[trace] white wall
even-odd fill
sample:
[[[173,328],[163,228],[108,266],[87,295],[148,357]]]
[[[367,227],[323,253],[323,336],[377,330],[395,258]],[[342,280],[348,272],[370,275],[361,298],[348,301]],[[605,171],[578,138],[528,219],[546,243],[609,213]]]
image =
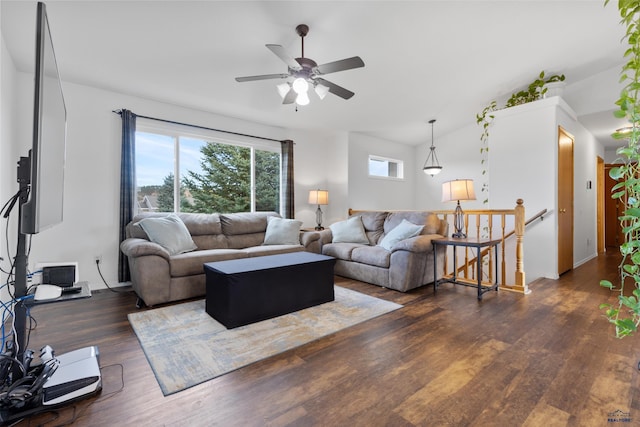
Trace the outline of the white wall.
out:
[[[348,207],[347,197],[348,165],[347,161],[348,137],[346,132],[315,133],[296,130],[289,130],[286,137],[295,141],[294,156],[294,169],[296,218],[303,221],[306,227],[312,227],[316,225],[316,213],[317,205],[308,205],[308,195],[310,190],[325,189],[329,191],[329,204],[321,207],[323,214],[323,225],[326,226],[344,217]]]
[[[357,133],[350,133],[349,137],[348,166],[348,198],[351,208],[369,210],[405,210],[414,208],[415,181],[416,177],[413,160],[415,151],[414,147]],[[368,163],[369,155],[373,155],[402,161],[404,169],[404,179],[387,179],[376,177],[370,177],[368,173]]]
[[[3,205],[18,190],[16,170],[17,162],[21,153],[17,149],[16,144],[12,144],[16,139],[14,120],[16,116],[14,112],[15,98],[15,93],[14,89],[16,78],[15,66],[6,48],[4,40],[0,35],[0,167],[0,200]],[[9,271],[11,259],[8,251],[5,235],[7,231],[5,220],[0,220],[0,227],[1,231],[0,254],[1,259],[0,265],[4,271]],[[9,251],[15,256],[17,207],[10,219],[8,231]],[[8,292],[3,288],[0,297],[4,302],[8,299]],[[4,284],[8,277],[0,271],[0,283]]]

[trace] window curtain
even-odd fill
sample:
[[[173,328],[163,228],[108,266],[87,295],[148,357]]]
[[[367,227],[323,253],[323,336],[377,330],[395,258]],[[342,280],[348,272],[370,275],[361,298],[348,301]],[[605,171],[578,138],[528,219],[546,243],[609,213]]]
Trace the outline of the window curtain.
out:
[[[120,189],[119,236],[119,244],[126,238],[126,226],[133,218],[135,212],[136,194],[135,163],[135,145],[136,115],[132,112],[128,110],[121,110],[120,114],[122,121],[121,169]],[[120,250],[118,262],[118,278],[119,282],[130,281],[130,272],[127,258]]]
[[[283,206],[282,213],[285,218],[294,218],[295,213],[294,198],[294,159],[293,152],[294,142],[291,140],[285,140],[281,142],[282,171],[283,191],[283,198],[282,196]]]

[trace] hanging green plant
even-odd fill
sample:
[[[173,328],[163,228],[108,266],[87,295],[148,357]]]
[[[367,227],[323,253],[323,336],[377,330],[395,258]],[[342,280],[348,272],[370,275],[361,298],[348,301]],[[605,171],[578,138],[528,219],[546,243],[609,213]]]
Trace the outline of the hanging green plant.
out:
[[[489,128],[495,116],[492,114],[496,109],[497,104],[496,101],[492,101],[488,106],[484,108],[482,112],[476,115],[477,124],[481,124],[483,131],[480,138],[482,144],[480,150],[482,170],[482,174],[485,178],[487,171],[489,156],[488,157],[489,151],[488,141],[489,135]],[[489,199],[488,196],[488,183],[486,180],[482,183],[481,190],[483,194],[483,204],[487,204]]]
[[[622,338],[636,332],[640,323],[640,178],[640,155],[638,143],[640,138],[640,102],[639,98],[640,84],[640,0],[618,0],[618,7],[622,23],[626,28],[625,39],[629,46],[624,55],[627,62],[623,65],[620,82],[624,84],[620,97],[616,103],[618,107],[614,114],[617,118],[626,118],[631,126],[631,133],[616,132],[612,136],[617,139],[628,139],[627,145],[616,150],[624,165],[610,169],[610,176],[618,182],[612,189],[612,198],[617,199],[624,205],[624,212],[619,218],[624,236],[624,241],[620,247],[622,258],[619,268],[619,286],[614,285],[610,280],[601,280],[599,285],[619,293],[617,304],[604,303],[600,305],[609,321],[615,326],[616,336]],[[630,292],[625,290],[625,286],[632,282],[634,289]],[[606,6],[610,0],[605,0]]]

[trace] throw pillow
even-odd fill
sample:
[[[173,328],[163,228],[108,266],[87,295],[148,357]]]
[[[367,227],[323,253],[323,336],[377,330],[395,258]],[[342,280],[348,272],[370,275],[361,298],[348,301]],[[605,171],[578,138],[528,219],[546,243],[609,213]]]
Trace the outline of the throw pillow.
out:
[[[290,219],[286,219],[275,217],[268,217],[267,226],[263,245],[300,245],[300,229],[302,225],[302,221]]]
[[[410,222],[405,219],[403,219],[401,223],[390,231],[382,240],[378,245],[390,252],[393,246],[400,241],[405,239],[417,236],[422,232],[424,226],[417,225]]]
[[[369,241],[366,235],[362,220],[360,216],[355,216],[345,220],[330,225],[332,233],[332,243],[352,243],[369,244]]]
[[[185,224],[176,214],[171,214],[164,217],[152,217],[143,219],[138,223],[147,234],[152,242],[156,243],[164,247],[172,255],[184,253],[197,249]]]

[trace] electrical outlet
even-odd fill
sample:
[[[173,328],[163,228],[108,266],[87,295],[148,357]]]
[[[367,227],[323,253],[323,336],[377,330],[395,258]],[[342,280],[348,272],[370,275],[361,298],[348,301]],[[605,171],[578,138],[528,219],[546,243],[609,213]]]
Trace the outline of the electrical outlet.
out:
[[[94,257],[94,261],[95,259],[96,264],[101,264],[102,262],[102,255],[97,255]]]

